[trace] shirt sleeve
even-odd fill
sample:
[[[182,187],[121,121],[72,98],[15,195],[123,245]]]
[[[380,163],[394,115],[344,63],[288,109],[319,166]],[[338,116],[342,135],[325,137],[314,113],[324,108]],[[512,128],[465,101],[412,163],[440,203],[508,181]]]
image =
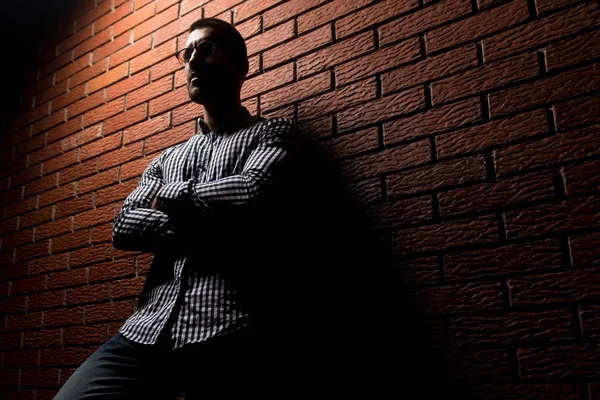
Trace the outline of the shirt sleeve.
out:
[[[165,153],[163,153],[151,161],[143,173],[137,187],[125,200],[120,211],[114,219],[112,234],[112,243],[114,247],[121,250],[157,253],[167,252],[172,253],[180,247],[176,246],[178,237],[173,219],[164,212],[151,208],[154,197],[164,183],[162,176],[161,162]]]
[[[280,177],[280,171],[289,153],[290,136],[296,129],[294,121],[287,118],[275,118],[268,120],[260,135],[260,140],[249,156],[241,173],[229,176],[209,182],[198,182],[195,178],[188,180],[164,185],[158,192],[157,197],[165,205],[168,214],[170,209],[175,209],[179,206],[186,204],[191,204],[195,210],[201,213],[211,213],[224,209],[231,209],[250,204],[260,199],[262,194]]]

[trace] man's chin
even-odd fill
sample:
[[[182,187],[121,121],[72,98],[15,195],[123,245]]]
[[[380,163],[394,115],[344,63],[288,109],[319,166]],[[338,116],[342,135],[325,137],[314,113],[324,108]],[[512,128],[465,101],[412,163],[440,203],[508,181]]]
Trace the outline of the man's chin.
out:
[[[209,92],[202,88],[197,86],[192,87],[188,86],[188,93],[191,100],[196,103],[200,104],[204,104],[212,98],[213,96],[210,95]]]

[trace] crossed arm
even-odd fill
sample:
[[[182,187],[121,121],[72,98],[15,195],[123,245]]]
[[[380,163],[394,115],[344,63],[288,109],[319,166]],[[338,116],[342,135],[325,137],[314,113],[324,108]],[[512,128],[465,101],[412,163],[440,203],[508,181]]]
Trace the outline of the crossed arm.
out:
[[[279,177],[280,170],[289,153],[289,135],[296,128],[291,119],[279,119],[275,121],[269,120],[261,133],[258,145],[251,153],[244,166],[242,173],[203,183],[192,179],[184,181],[164,184],[161,166],[165,153],[152,160],[143,173],[137,188],[126,198],[120,211],[115,218],[112,233],[112,242],[114,247],[121,250],[161,253],[187,254],[192,251],[194,230],[192,224],[206,216],[212,217],[259,201],[264,193]]]

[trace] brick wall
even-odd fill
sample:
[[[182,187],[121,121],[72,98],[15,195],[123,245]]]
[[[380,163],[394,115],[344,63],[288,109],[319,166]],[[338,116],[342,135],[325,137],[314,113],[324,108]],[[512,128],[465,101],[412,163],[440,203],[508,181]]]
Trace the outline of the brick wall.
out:
[[[485,399],[600,399],[600,252],[600,100],[600,13],[598,1],[554,0],[400,0],[396,1],[254,0],[84,0],[58,21],[49,21],[37,64],[27,71],[27,85],[19,99],[19,116],[5,119],[1,145],[2,178],[1,182],[2,230],[0,261],[1,362],[0,379],[6,398],[49,398],[85,358],[114,334],[133,309],[153,257],[113,249],[110,240],[113,217],[151,159],[168,147],[191,137],[200,108],[188,100],[183,74],[172,53],[182,46],[189,24],[201,16],[216,16],[234,23],[247,40],[251,70],[243,89],[243,103],[253,113],[296,117],[304,137],[316,141],[338,162],[352,194],[374,220],[419,309],[431,324],[435,344],[441,348],[451,376],[470,383]]]

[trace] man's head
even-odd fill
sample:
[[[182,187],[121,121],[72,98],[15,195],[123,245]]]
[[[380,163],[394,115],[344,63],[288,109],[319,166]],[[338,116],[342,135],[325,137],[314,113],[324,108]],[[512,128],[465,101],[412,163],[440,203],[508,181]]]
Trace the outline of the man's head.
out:
[[[238,98],[243,83],[248,70],[248,62],[245,42],[240,34],[230,23],[214,18],[204,18],[193,23],[189,30],[189,35],[183,48],[179,50],[177,56],[184,66],[186,74],[188,92],[191,99],[195,102],[201,104],[215,103],[234,100]]]

